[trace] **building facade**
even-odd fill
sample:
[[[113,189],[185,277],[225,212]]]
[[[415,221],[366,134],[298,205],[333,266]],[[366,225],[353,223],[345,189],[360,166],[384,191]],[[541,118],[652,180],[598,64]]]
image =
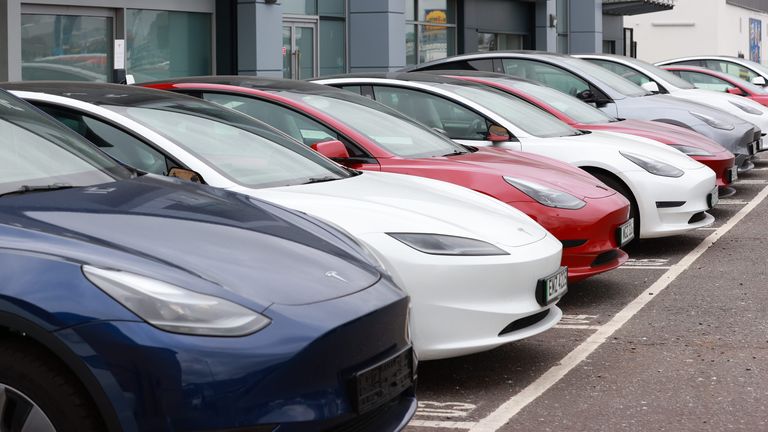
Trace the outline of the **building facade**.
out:
[[[393,70],[459,53],[506,49],[535,49],[568,53],[600,52],[631,53],[631,35],[623,26],[623,15],[651,12],[673,8],[671,0],[75,0],[0,0],[0,80],[68,79],[119,82],[125,79],[142,82],[178,76],[217,74],[246,74],[299,79],[351,72]]]
[[[768,62],[766,49],[768,25],[768,0],[678,0],[674,10],[651,15],[630,17],[626,19],[626,26],[632,29],[638,45],[638,57],[651,62],[691,55],[720,55],[739,56],[762,63]]]

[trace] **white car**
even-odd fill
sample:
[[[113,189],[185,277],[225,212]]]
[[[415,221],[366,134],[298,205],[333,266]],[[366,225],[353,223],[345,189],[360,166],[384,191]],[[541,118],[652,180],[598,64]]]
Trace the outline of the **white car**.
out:
[[[165,174],[172,165],[187,169],[179,174],[199,174],[205,183],[303,211],[349,231],[364,244],[412,298],[411,331],[414,346],[421,360],[447,358],[486,350],[539,333],[554,326],[563,314],[556,304],[567,289],[567,269],[560,266],[562,244],[525,214],[495,199],[449,183],[406,175],[353,171],[340,166],[268,126],[227,108],[186,96],[144,88],[99,84],[63,83],[46,87],[47,93],[70,93],[82,100],[36,92],[12,91],[16,95],[33,103],[94,142],[118,160],[150,173]],[[302,263],[297,261],[295,271],[302,272]],[[28,83],[8,86],[24,88]],[[227,245],[219,245],[225,254]]]
[[[670,72],[640,60],[623,56],[600,54],[580,54],[572,56],[592,62],[625,78],[639,85],[649,91],[668,94],[674,97],[715,107],[756,125],[761,129],[763,138],[768,132],[768,108],[754,101],[732,94],[696,88],[694,85]],[[768,143],[760,139],[758,151],[768,150]]]
[[[639,238],[651,238],[675,235],[712,224],[715,218],[706,212],[718,202],[715,174],[711,169],[670,147],[650,139],[609,132],[582,132],[520,100],[480,85],[424,73],[368,74],[355,77],[320,79],[316,82],[356,91],[366,87],[377,101],[402,112],[427,125],[441,130],[460,144],[475,146],[499,146],[538,154],[561,160],[582,168],[625,196],[632,204],[632,216],[639,222]]]
[[[743,58],[730,56],[714,55],[697,55],[666,60],[655,63],[656,66],[676,65],[697,66],[728,74],[750,82],[755,85],[763,87],[768,86],[768,67],[759,63]]]

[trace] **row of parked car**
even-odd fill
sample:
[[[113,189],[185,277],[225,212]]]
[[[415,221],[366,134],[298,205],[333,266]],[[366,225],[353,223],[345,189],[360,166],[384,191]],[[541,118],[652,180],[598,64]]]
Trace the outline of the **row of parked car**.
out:
[[[242,76],[192,77],[132,86],[68,82],[0,83],[0,96],[0,269],[0,425],[37,431],[164,430],[400,430],[417,409],[414,388],[418,360],[434,360],[475,353],[538,334],[554,326],[563,315],[557,304],[572,283],[617,268],[627,260],[626,246],[641,239],[677,235],[714,223],[709,211],[762,151],[768,113],[763,105],[731,90],[696,90],[680,76],[634,59],[602,55],[574,57],[535,52],[496,52],[453,57],[395,73],[352,74],[306,82]]]

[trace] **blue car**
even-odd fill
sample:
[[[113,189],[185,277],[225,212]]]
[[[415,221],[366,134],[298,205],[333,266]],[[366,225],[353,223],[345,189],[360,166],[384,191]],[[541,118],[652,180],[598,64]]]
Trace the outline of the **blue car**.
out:
[[[0,90],[0,430],[45,432],[134,431],[388,431],[402,429],[415,411],[415,363],[407,332],[408,298],[354,239],[333,227],[305,215],[241,195],[176,179],[134,172],[114,162],[93,145],[24,102]]]

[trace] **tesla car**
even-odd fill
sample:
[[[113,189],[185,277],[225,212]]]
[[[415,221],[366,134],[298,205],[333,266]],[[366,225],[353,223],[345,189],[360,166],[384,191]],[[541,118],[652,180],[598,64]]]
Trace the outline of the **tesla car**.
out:
[[[731,196],[736,190],[727,186],[738,177],[733,154],[718,144],[699,134],[688,129],[665,123],[650,121],[618,119],[610,116],[594,107],[566,94],[531,81],[500,74],[469,71],[456,71],[445,73],[452,77],[485,85],[503,91],[535,106],[553,115],[562,121],[579,130],[601,130],[640,136],[669,145],[712,169],[716,174],[720,197]]]
[[[762,64],[743,58],[729,56],[711,55],[694,56],[684,57],[657,62],[655,66],[682,65],[698,66],[728,74],[750,82],[755,85],[763,87],[768,86],[768,68]]]
[[[674,97],[711,106],[720,109],[754,124],[764,131],[768,131],[768,109],[757,102],[724,92],[716,92],[697,88],[692,84],[672,73],[646,62],[631,57],[603,54],[580,54],[573,56],[591,62],[631,81],[654,93],[668,94]],[[763,147],[761,138],[757,151],[762,151],[768,149]]]
[[[714,171],[678,151],[652,140],[604,131],[585,132],[577,130],[538,109],[507,94],[479,84],[428,74],[396,72],[344,78],[321,79],[317,81],[349,90],[370,91],[376,100],[443,131],[454,140],[465,145],[505,147],[555,158],[581,168],[590,173],[612,188],[620,192],[631,202],[633,218],[636,222],[638,238],[662,237],[679,234],[712,224],[715,219],[707,212],[719,200]]]
[[[765,88],[726,73],[694,66],[680,65],[662,66],[662,69],[669,71],[692,84],[698,88],[715,91],[726,92],[731,94],[748,98],[767,107],[768,105],[768,92]]]
[[[338,152],[325,154],[348,166],[359,169],[409,174],[451,182],[494,197],[523,211],[556,236],[563,244],[563,265],[568,266],[570,282],[576,281],[616,268],[627,260],[627,254],[619,248],[634,238],[634,220],[628,220],[629,203],[612,190],[582,171],[552,159],[498,149],[482,149],[457,145],[447,138],[380,104],[335,88],[312,83],[242,77],[213,77],[202,83],[194,83],[195,78],[180,82],[153,85],[195,95],[239,110],[276,126],[307,145],[316,146],[319,139],[339,139],[345,144]]]
[[[407,335],[408,298],[349,235],[315,218],[237,193],[131,170],[115,162],[87,141],[28,104],[0,90],[0,301],[0,429],[7,431],[199,431],[250,430],[313,431],[340,428],[402,429],[415,411],[414,382],[415,362]]]
[[[640,120],[653,120],[689,128],[715,141],[734,154],[741,173],[755,167],[750,159],[757,151],[762,133],[754,124],[710,106],[679,99],[668,95],[654,94],[621,77],[587,61],[569,56],[545,52],[527,51],[498,51],[492,52],[461,55],[422,64],[408,69],[413,71],[432,70],[471,70],[492,71],[534,80],[594,105],[613,117]]]
[[[37,88],[48,93],[18,93],[123,161],[145,171],[163,174],[170,164],[191,170],[207,184],[243,193],[312,214],[351,232],[383,262],[395,281],[412,296],[412,331],[414,346],[420,359],[427,360],[458,356],[485,350],[542,332],[557,324],[562,314],[556,304],[567,289],[567,269],[560,266],[562,246],[555,238],[522,213],[492,198],[452,184],[404,175],[355,171],[341,167],[298,142],[252,118],[210,102],[178,94],[139,87],[91,84],[74,86],[70,83],[33,84],[14,84],[14,88]],[[626,218],[626,208],[621,205],[601,217]],[[335,143],[326,141],[318,147],[334,149]],[[498,187],[513,188],[499,176]],[[80,100],[52,95],[67,93]]]

